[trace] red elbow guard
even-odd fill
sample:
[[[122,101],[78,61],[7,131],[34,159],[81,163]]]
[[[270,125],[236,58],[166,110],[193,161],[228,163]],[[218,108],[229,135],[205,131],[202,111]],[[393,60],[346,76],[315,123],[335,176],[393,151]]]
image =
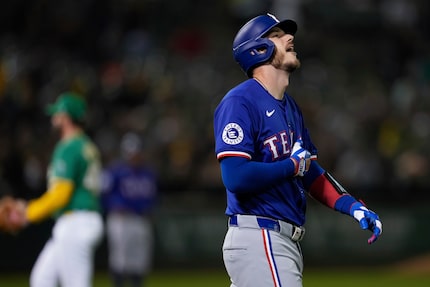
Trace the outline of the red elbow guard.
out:
[[[334,208],[336,202],[339,198],[347,193],[345,189],[328,173],[326,172],[316,178],[310,187],[309,191],[311,196],[320,202],[331,208]]]

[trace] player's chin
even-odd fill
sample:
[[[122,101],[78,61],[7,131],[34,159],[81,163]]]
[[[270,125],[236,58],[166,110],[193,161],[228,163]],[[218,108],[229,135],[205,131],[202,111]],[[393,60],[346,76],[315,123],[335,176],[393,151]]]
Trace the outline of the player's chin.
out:
[[[286,71],[290,73],[294,72],[297,69],[301,67],[301,63],[296,57],[295,61],[293,61],[287,64],[286,67]]]

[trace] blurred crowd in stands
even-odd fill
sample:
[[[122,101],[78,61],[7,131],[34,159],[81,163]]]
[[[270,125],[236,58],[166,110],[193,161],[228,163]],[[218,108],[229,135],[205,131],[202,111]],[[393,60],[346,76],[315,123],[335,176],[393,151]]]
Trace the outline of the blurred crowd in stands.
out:
[[[159,173],[161,193],[182,194],[224,196],[214,149],[212,118],[214,108],[227,91],[246,77],[232,58],[231,45],[236,31],[247,19],[263,12],[271,12],[281,19],[292,18],[300,24],[294,45],[303,66],[291,78],[289,93],[300,103],[313,140],[319,149],[319,160],[346,187],[375,200],[402,200],[426,196],[430,181],[430,2],[422,0],[326,0],[271,0],[181,1],[159,0],[17,0],[0,3],[0,191],[31,199],[44,191],[46,166],[56,137],[44,112],[45,106],[65,90],[74,90],[86,96],[90,111],[86,128],[101,149],[104,163],[108,164],[118,156],[120,138],[126,131],[138,132],[144,138],[146,161]]]

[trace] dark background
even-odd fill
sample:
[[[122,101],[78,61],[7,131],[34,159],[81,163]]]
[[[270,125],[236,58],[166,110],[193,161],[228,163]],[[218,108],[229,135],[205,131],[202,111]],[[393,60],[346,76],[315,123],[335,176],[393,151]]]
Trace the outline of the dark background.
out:
[[[300,103],[313,140],[319,149],[319,161],[353,194],[385,212],[394,230],[411,221],[422,239],[429,235],[424,227],[429,217],[425,211],[429,201],[430,77],[429,30],[430,2],[422,0],[339,1],[289,0],[266,1],[250,0],[235,1],[101,0],[13,0],[0,3],[0,193],[28,199],[35,198],[46,190],[45,171],[57,135],[52,132],[44,108],[62,92],[70,89],[83,93],[87,98],[90,109],[86,128],[100,148],[105,166],[118,157],[119,138],[127,131],[135,131],[144,138],[147,163],[159,174],[162,199],[156,224],[159,238],[157,264],[166,265],[177,263],[178,256],[165,257],[179,250],[175,244],[163,243],[165,221],[182,226],[190,223],[192,229],[196,215],[203,219],[216,217],[214,225],[224,227],[223,217],[225,196],[214,151],[212,120],[214,108],[228,90],[246,78],[232,58],[231,47],[235,33],[250,17],[269,11],[280,19],[289,18],[298,21],[299,29],[295,39],[295,47],[303,67],[292,75],[288,92]],[[49,234],[51,221],[31,227],[14,237],[2,235],[2,259],[13,257],[16,262],[0,265],[28,269]],[[185,256],[182,262],[204,262],[210,264],[221,250],[216,242],[187,260]],[[393,238],[401,236],[399,231],[392,234],[392,251],[399,247],[403,256],[427,251],[425,244],[400,248]],[[205,244],[187,233],[178,235],[189,250],[195,241]],[[99,265],[104,266],[105,249],[101,248]],[[216,238],[222,238],[224,229],[220,227]],[[212,234],[203,227],[203,234]]]

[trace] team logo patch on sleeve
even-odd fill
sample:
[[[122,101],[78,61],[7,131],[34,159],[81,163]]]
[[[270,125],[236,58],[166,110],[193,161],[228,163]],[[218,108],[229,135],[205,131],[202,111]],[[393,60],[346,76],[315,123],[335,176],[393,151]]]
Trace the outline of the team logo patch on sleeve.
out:
[[[222,138],[225,143],[228,144],[232,145],[236,145],[242,142],[244,136],[243,131],[239,124],[235,123],[228,123],[225,127],[223,131]]]

